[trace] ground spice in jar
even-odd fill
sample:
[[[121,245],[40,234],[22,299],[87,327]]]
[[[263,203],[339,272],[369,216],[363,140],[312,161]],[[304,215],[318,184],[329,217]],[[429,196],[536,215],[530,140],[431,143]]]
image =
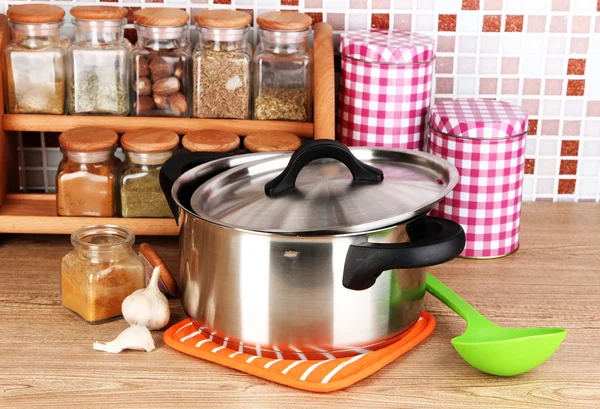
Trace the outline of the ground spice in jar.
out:
[[[108,217],[116,215],[116,194],[118,175],[118,163],[114,156],[114,150],[119,136],[113,131],[100,128],[77,128],[62,133],[59,137],[59,142],[64,156],[57,173],[57,214],[61,216],[97,216]]]
[[[122,69],[118,67],[116,69],[110,68],[111,69],[101,68],[96,70],[84,71],[79,72],[77,78],[75,87],[75,79],[71,77],[69,107],[71,113],[104,114],[127,115],[129,108],[128,90],[126,83],[126,77],[124,77],[118,72]],[[111,56],[106,55],[105,57],[116,60],[122,60],[122,58],[116,55],[120,52],[113,52]]]
[[[307,110],[308,97],[306,89],[302,88],[263,88],[256,99],[255,104],[255,119],[262,120],[278,120],[301,121],[306,121],[308,117]]]

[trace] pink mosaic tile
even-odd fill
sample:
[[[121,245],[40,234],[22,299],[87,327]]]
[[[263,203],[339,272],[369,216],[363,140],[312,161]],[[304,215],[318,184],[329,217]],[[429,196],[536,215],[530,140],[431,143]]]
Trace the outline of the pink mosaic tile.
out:
[[[454,52],[455,49],[456,37],[452,36],[439,36],[437,40],[437,51],[440,52]],[[410,14],[406,16],[410,19]]]
[[[523,99],[521,104],[523,108],[527,111],[530,116],[537,116],[539,113],[539,109],[540,103],[539,99]]]
[[[567,120],[563,122],[563,131],[562,135],[565,136],[580,136],[581,128],[581,121],[577,120]]]
[[[570,5],[570,0],[553,0],[552,3],[552,11],[569,11]]]
[[[372,0],[372,8],[375,9],[383,9],[388,10],[390,7],[390,0]]]
[[[540,95],[541,83],[541,79],[525,79],[524,81],[523,94],[526,95]]]
[[[589,38],[578,38],[576,37],[571,39],[570,48],[570,50],[569,50],[571,54],[585,54],[588,52],[589,44]]]
[[[551,17],[550,24],[550,32],[559,33],[563,33],[567,32],[567,28],[568,20],[567,16],[559,16],[555,15]]]
[[[587,106],[586,116],[591,117],[600,117],[600,101],[596,100],[592,100],[594,101],[588,101]]]
[[[573,16],[572,23],[572,27],[571,32],[574,33],[586,33],[586,34],[590,32],[591,20],[591,16]]]
[[[497,78],[480,78],[479,90],[479,94],[483,95],[488,94],[494,94],[494,96],[497,92],[498,81]]]
[[[368,4],[367,0],[350,0],[349,4],[351,9],[366,9]]]
[[[435,71],[437,73],[447,74],[451,74],[453,71],[453,64],[454,58],[452,57],[445,57],[441,56],[436,58]]]
[[[436,93],[439,94],[453,94],[454,80],[454,78],[437,78],[436,81]]]
[[[519,57],[504,57],[502,58],[501,69],[501,73],[504,74],[518,74],[519,70],[519,61],[520,61]]]
[[[328,11],[327,16],[327,22],[332,26],[333,30],[344,30],[345,28],[345,14],[343,13],[329,13]]]
[[[304,7],[307,8],[322,8],[323,6],[323,0],[305,0],[305,4]]]
[[[530,32],[545,32],[546,20],[546,16],[529,16],[528,19],[528,24],[527,31]]]
[[[545,82],[545,95],[562,95],[563,91],[563,80],[561,79],[546,79]]]
[[[558,120],[542,120],[541,133],[542,136],[554,136],[559,134],[559,125],[560,121]]]
[[[594,32],[596,33],[600,33],[600,16],[596,16],[595,19],[595,23],[594,28],[595,26]]]
[[[503,4],[502,0],[484,0],[484,10],[502,10],[502,4]]]
[[[514,94],[518,94],[519,90],[519,83],[520,83],[519,79],[505,78],[502,79],[501,93],[506,95],[507,94],[511,95]]]

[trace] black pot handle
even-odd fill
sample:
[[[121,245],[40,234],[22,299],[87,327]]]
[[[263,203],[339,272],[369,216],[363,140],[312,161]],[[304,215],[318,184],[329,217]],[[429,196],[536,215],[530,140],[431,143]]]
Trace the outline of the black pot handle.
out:
[[[391,244],[383,243],[366,243],[349,246],[345,262],[343,277],[343,287],[354,290],[363,290],[371,287],[382,272],[392,269],[422,268],[439,264],[452,260],[462,252],[465,246],[465,233],[460,224],[446,219],[424,216],[408,224],[406,229],[411,242]]]
[[[159,175],[159,180],[161,188],[171,211],[177,223],[179,219],[180,210],[179,207],[171,195],[172,188],[177,179],[188,170],[213,160],[220,159],[230,154],[203,152],[186,152],[177,153],[166,161],[161,167]],[[191,196],[191,192],[187,193]]]
[[[363,183],[380,183],[383,179],[383,172],[379,169],[364,163],[357,159],[343,143],[333,140],[314,140],[303,145],[293,153],[287,166],[282,173],[265,185],[265,194],[270,197],[275,197],[280,195],[295,188],[296,180],[301,170],[309,163],[316,159],[327,158],[335,159],[345,164],[353,175],[354,182]]]

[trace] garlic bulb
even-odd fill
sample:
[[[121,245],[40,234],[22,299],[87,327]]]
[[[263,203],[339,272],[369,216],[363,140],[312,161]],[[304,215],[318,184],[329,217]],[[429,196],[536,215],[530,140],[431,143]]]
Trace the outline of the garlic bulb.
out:
[[[158,281],[160,273],[160,267],[154,267],[150,282],[146,288],[137,290],[124,299],[122,306],[122,315],[129,324],[134,325],[140,325],[152,330],[158,330],[164,327],[169,322],[170,316],[169,304],[167,298],[161,292],[158,287]]]
[[[125,349],[142,350],[149,352],[156,348],[150,331],[146,327],[133,325],[126,329],[122,332],[112,341],[104,344],[96,341],[93,345],[93,349],[96,350],[112,353],[118,353]]]

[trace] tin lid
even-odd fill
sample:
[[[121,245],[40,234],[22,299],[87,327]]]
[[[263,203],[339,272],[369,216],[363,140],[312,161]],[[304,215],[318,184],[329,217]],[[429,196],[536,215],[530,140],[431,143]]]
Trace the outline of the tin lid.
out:
[[[528,113],[521,107],[502,101],[478,99],[455,99],[436,103],[430,111],[430,125],[432,129],[453,136],[477,139],[502,139],[525,134],[528,128]]]
[[[60,7],[52,4],[20,4],[11,6],[7,11],[7,15],[10,20],[17,23],[30,24],[53,23],[61,21],[65,14],[64,10]]]
[[[376,230],[402,223],[425,213],[454,188],[459,178],[457,169],[444,159],[419,151],[376,148],[349,148],[337,141],[320,140],[307,143],[293,154],[285,154],[235,167],[208,180],[197,188],[191,198],[191,207],[198,217],[213,223],[236,229],[287,235],[308,234],[320,235],[357,233]]]
[[[435,52],[434,53],[435,40],[428,36],[421,34],[398,30],[366,29],[345,32],[341,34],[340,41],[340,50],[342,55],[363,61],[368,62],[392,64],[402,64],[421,63],[429,61],[434,58]]]

